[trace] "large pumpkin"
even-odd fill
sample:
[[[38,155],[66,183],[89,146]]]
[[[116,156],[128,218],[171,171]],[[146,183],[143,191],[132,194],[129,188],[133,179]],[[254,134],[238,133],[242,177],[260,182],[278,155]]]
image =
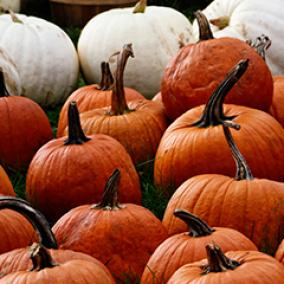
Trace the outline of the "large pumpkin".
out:
[[[200,28],[200,40],[196,43],[187,45],[181,49],[171,61],[165,70],[162,80],[161,87],[161,93],[163,102],[167,113],[173,120],[188,110],[205,103],[211,95],[214,90],[223,79],[230,68],[240,60],[246,58],[250,60],[250,63],[245,74],[232,89],[226,98],[226,103],[242,105],[266,111],[268,111],[272,101],[273,89],[273,84],[271,72],[262,57],[249,45],[244,41],[238,39],[226,37],[217,39],[213,38],[209,25],[207,20],[201,12],[196,13]]]
[[[79,72],[78,56],[74,46],[71,40],[64,31],[54,24],[43,19],[19,14],[10,16],[12,15],[0,15],[0,45],[7,53],[11,57],[17,68],[19,73],[21,86],[21,91],[20,95],[31,98],[42,106],[53,106],[63,102],[76,86]]]
[[[184,181],[193,176],[201,174],[222,174],[230,176],[234,176],[234,163],[230,151],[224,138],[222,124],[236,128],[242,127],[240,131],[233,131],[233,135],[241,151],[248,161],[255,176],[259,178],[267,178],[280,181],[283,180],[284,159],[279,159],[279,155],[284,149],[284,131],[280,124],[270,115],[262,111],[242,106],[226,104],[223,108],[223,103],[225,96],[246,70],[248,61],[244,60],[236,65],[214,92],[208,101],[206,106],[203,105],[192,109],[188,111],[178,118],[168,127],[163,136],[159,145],[155,159],[154,174],[155,184],[162,189],[165,193],[170,194]],[[246,97],[246,92],[238,95]]]
[[[118,185],[120,174],[119,170],[115,170],[106,185],[103,197],[99,203],[92,205],[86,205],[75,208],[71,210],[59,219],[53,227],[54,233],[61,249],[69,249],[86,253],[102,261],[109,269],[118,283],[136,283],[140,278],[147,261],[158,245],[166,239],[168,235],[160,220],[149,210],[141,206],[129,203],[119,203],[117,196]]]
[[[189,21],[183,14],[172,8],[152,6],[146,7],[146,0],[141,0],[139,5],[135,8],[112,9],[106,12],[101,13],[89,21],[82,31],[78,43],[78,51],[83,73],[88,83],[95,83],[100,81],[100,70],[99,65],[101,61],[107,61],[110,55],[120,50],[123,45],[129,43],[133,43],[134,50],[136,51],[136,58],[130,63],[125,75],[125,85],[138,91],[147,97],[151,97],[160,90],[160,82],[164,69],[168,63],[172,56],[174,56],[181,46],[192,42],[191,25]],[[115,62],[110,66],[115,70]]]

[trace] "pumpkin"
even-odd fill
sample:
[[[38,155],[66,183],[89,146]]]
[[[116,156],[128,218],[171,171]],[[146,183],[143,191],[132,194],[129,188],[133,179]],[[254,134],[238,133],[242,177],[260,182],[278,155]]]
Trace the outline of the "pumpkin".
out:
[[[0,194],[3,195],[15,196],[15,192],[14,191],[13,186],[9,178],[9,177],[1,165],[0,168]]]
[[[104,265],[97,260],[85,254],[71,251],[72,250],[61,250],[57,249],[58,245],[47,221],[44,216],[33,208],[25,201],[21,199],[12,197],[6,197],[4,196],[0,198],[1,208],[9,208],[20,213],[22,215],[33,225],[38,235],[39,243],[35,243],[30,247],[16,249],[0,255],[0,272],[1,278],[13,272],[22,271],[30,271],[41,270],[48,267],[60,266],[71,261],[78,260],[82,260],[83,262],[77,265],[84,265],[84,262],[90,262],[94,264],[93,270],[94,269],[103,271],[97,271],[98,276],[102,277],[106,281],[112,279],[111,275]],[[105,283],[114,283],[113,280]],[[32,253],[30,258],[30,252]]]
[[[75,101],[77,102],[77,106],[80,113],[91,110],[97,108],[105,107],[111,105],[111,98],[113,83],[113,78],[109,66],[109,62],[102,62],[101,66],[102,76],[100,84],[94,84],[81,87],[70,95],[65,102],[60,112],[57,133],[57,137],[62,136],[67,125],[67,112],[70,102]],[[129,88],[125,88],[125,94],[126,100],[141,99],[145,98],[141,94],[133,89]]]
[[[182,208],[196,214],[206,221],[214,226],[218,226],[229,227],[238,230],[252,240],[259,250],[274,254],[279,244],[284,236],[283,224],[284,212],[284,183],[277,182],[271,180],[254,178],[248,165],[235,143],[229,128],[224,127],[224,131],[226,139],[229,145],[236,163],[236,174],[235,178],[215,174],[199,175],[186,180],[176,191],[168,203],[163,219],[163,223],[170,235],[183,231],[187,228],[183,223],[171,217],[176,208]]]
[[[70,104],[68,115],[69,119],[69,131],[68,136],[52,140],[39,149],[31,161],[27,174],[26,185],[26,195],[31,204],[42,211],[49,221],[54,222],[61,216],[69,210],[79,205],[99,201],[105,184],[109,176],[115,168],[121,169],[122,180],[119,190],[120,199],[126,202],[141,203],[141,195],[140,184],[138,175],[129,155],[121,144],[113,138],[107,135],[97,134],[87,137],[82,130],[80,123],[78,110],[75,102]]]
[[[257,250],[256,246],[246,237],[237,231],[232,229],[218,227],[212,228],[196,216],[182,209],[176,209],[173,214],[183,221],[189,228],[189,232],[185,232],[174,235],[167,239],[161,244],[157,248],[150,258],[144,270],[140,284],[166,283],[172,275],[177,269],[185,264],[194,262],[202,259],[206,257],[206,254],[204,248],[208,243],[217,243],[222,247],[224,252],[232,250]]]
[[[112,91],[111,105],[105,108],[95,109],[81,114],[82,128],[87,135],[98,133],[108,135],[116,139],[123,145],[130,155],[135,165],[140,165],[154,158],[157,149],[161,138],[168,125],[168,121],[161,104],[145,99],[126,101],[125,93],[123,85],[123,70],[129,56],[133,56],[132,44],[126,44],[123,48],[118,57],[117,69],[114,87]]]
[[[11,10],[15,12],[19,12],[20,10],[21,4],[21,0],[1,0],[0,3],[0,8],[3,10]]]
[[[176,271],[167,283],[170,284],[188,284],[193,283],[197,284],[218,283],[233,283],[268,284],[272,283],[279,284],[283,283],[284,275],[284,268],[273,258],[263,253],[255,251],[232,251],[225,254],[222,251],[219,246],[210,244],[206,246],[207,259],[202,260],[191,264],[186,264]]]
[[[106,185],[102,199],[99,203],[92,205],[86,205],[80,206],[71,210],[59,219],[53,227],[53,231],[57,239],[61,249],[72,249],[72,250],[86,253],[96,258],[105,264],[109,268],[117,283],[136,283],[140,278],[147,261],[158,245],[166,239],[168,235],[160,220],[149,210],[141,206],[129,203],[119,203],[117,197],[118,183],[120,178],[120,174],[119,170],[115,170]]]
[[[274,84],[274,88],[273,99],[272,104],[269,111],[272,116],[284,127],[284,111],[283,107],[284,99],[284,76],[278,75],[280,76],[273,76]]]
[[[79,72],[79,66],[77,53],[71,40],[64,31],[52,23],[40,18],[18,14],[8,15],[0,15],[0,45],[7,53],[16,65],[20,76],[21,90],[20,95],[30,98],[45,107],[50,106],[54,106],[63,102],[76,86]]]
[[[275,255],[275,257],[276,259],[284,265],[284,238],[278,247]]]
[[[90,20],[83,29],[80,35],[78,43],[78,51],[80,62],[84,76],[88,83],[94,83],[100,81],[100,75],[99,62],[103,61],[107,61],[110,55],[120,50],[124,44],[131,43],[136,51],[136,58],[130,63],[125,75],[125,85],[135,89],[148,98],[152,97],[160,90],[160,82],[164,69],[172,56],[174,56],[181,46],[189,43],[193,40],[191,30],[191,23],[183,14],[172,8],[152,6],[146,7],[147,0],[141,0],[135,8],[112,9],[97,15]],[[110,62],[112,71],[115,69],[115,63]]]
[[[162,99],[167,113],[171,119],[175,119],[188,110],[205,103],[222,80],[230,68],[240,60],[245,58],[249,59],[250,63],[246,73],[232,89],[226,98],[226,103],[242,105],[266,111],[268,111],[272,102],[273,88],[273,84],[271,72],[262,58],[256,51],[244,41],[238,39],[226,37],[217,39],[213,38],[209,25],[206,18],[201,12],[197,12],[196,14],[200,27],[200,39],[197,43],[186,45],[174,56],[169,64],[166,68],[162,79],[161,88]]]
[[[44,144],[52,138],[52,130],[48,118],[40,106],[30,99],[17,96],[10,96],[5,85],[3,72],[0,71],[0,118],[1,122],[0,135],[0,161],[3,166],[8,169],[21,170],[25,170],[29,164],[36,151]]]
[[[183,182],[189,178],[196,175],[213,173],[231,176],[234,176],[234,163],[230,151],[224,138],[222,124],[236,128],[242,127],[240,132],[233,131],[234,138],[244,156],[245,156],[255,176],[259,178],[267,178],[273,180],[283,181],[283,176],[284,160],[278,158],[280,153],[284,150],[284,134],[283,129],[279,123],[271,116],[265,112],[243,106],[233,105],[227,104],[223,106],[223,102],[225,97],[233,86],[243,74],[250,63],[246,60],[241,60],[231,71],[223,81],[216,89],[208,101],[206,106],[202,105],[189,110],[174,121],[166,130],[161,140],[155,157],[154,172],[154,177],[155,183],[166,195],[170,195]],[[246,92],[239,95],[246,96]]]
[[[247,1],[231,0],[214,0],[202,11],[210,21],[214,37],[218,38],[223,37],[232,37],[244,40],[252,40],[264,33],[266,35],[272,40],[272,45],[266,53],[266,61],[271,71],[275,75],[279,75],[284,73],[284,58],[282,50],[284,49],[283,41],[281,39],[281,30],[283,26],[283,17],[282,10],[278,8],[283,6],[283,0],[275,0],[270,3],[264,1],[252,0]],[[196,37],[198,33],[197,23],[193,23],[193,29]]]

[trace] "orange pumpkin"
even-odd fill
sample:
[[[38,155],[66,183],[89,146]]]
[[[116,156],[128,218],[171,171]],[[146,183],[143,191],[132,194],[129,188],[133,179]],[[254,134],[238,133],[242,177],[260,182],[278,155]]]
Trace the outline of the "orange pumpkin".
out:
[[[205,103],[219,84],[226,74],[228,69],[242,59],[247,57],[250,61],[250,65],[246,73],[243,77],[233,88],[226,99],[226,103],[242,105],[266,111],[268,111],[272,102],[273,88],[273,84],[271,72],[262,58],[254,49],[245,42],[235,38],[226,37],[214,39],[210,27],[206,18],[201,12],[197,12],[196,16],[200,26],[200,40],[196,43],[187,45],[181,48],[177,54],[171,61],[165,70],[162,80],[161,87],[162,100],[168,115],[171,119],[175,119],[188,110]]]
[[[277,249],[275,256],[276,259],[284,265],[284,238]]]
[[[166,283],[176,270],[185,264],[194,262],[202,259],[206,257],[206,253],[204,247],[209,243],[218,243],[223,248],[224,252],[232,250],[257,250],[256,246],[246,237],[237,231],[232,229],[219,227],[211,228],[205,222],[194,215],[184,210],[176,209],[174,215],[183,221],[189,228],[189,232],[185,232],[174,235],[164,241],[154,252],[145,267],[140,284]]]
[[[272,257],[260,252],[254,251],[232,251],[225,254],[222,251],[219,246],[213,245],[206,245],[207,259],[202,260],[191,264],[186,264],[176,271],[167,283],[170,284],[191,284],[235,283],[266,284],[279,284],[283,283],[284,275],[284,270],[281,264],[280,264]]]
[[[117,191],[120,172],[116,169],[110,178],[106,186],[102,200],[98,204],[81,206],[71,210],[59,219],[53,227],[53,230],[61,249],[70,249],[86,253],[98,259],[107,266],[118,283],[136,283],[140,278],[147,261],[158,245],[166,239],[168,235],[160,220],[144,207],[128,203],[119,203],[117,199]]]
[[[7,174],[3,168],[4,167],[0,166],[0,194],[4,195],[15,196],[15,192],[14,191],[13,186]]]
[[[125,202],[141,203],[141,194],[139,177],[129,155],[121,144],[110,136],[99,134],[86,137],[81,129],[78,111],[75,102],[70,104],[69,113],[69,136],[52,140],[41,148],[34,156],[28,170],[26,184],[26,192],[27,198],[33,206],[41,210],[50,222],[54,222],[61,216],[69,210],[77,206],[91,202],[97,202],[100,200],[104,186],[109,176],[115,168],[121,169],[122,181],[119,188],[119,195],[121,200]]]

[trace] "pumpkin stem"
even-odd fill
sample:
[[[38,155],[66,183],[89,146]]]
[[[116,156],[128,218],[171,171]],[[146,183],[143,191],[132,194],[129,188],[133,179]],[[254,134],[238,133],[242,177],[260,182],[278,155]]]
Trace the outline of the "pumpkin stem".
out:
[[[141,1],[137,2],[135,6],[134,5],[133,13],[144,13],[146,9],[147,5],[147,0],[139,0]]]
[[[237,267],[241,265],[240,263],[225,256],[220,247],[214,244],[207,244],[206,247],[207,257],[208,263],[209,264],[204,267],[203,274],[207,274],[213,272],[221,272],[229,270],[233,270],[237,268]]]
[[[0,68],[0,97],[9,97],[10,95],[6,87],[4,75],[3,71]]]
[[[195,126],[201,128],[205,128],[211,126],[222,125],[236,129],[240,129],[240,125],[231,121],[236,116],[225,116],[223,110],[223,106],[224,100],[226,96],[238,80],[239,80],[246,70],[248,66],[249,59],[244,59],[246,60],[242,60],[236,65],[233,68],[215,90],[209,99],[205,107],[201,119],[189,126]]]
[[[128,44],[124,45],[122,50],[119,54],[117,58],[117,68],[115,76],[115,81],[114,86],[112,91],[111,104],[111,115],[121,115],[125,112],[129,111],[129,109],[126,102],[125,95],[123,80],[123,76],[125,67],[128,59],[130,56],[134,57],[132,46],[132,44]]]
[[[241,153],[240,152],[232,136],[230,129],[227,127],[223,126],[224,133],[228,144],[230,148],[233,155],[233,157],[235,161],[237,170],[236,171],[235,179],[238,180],[253,180],[254,178],[248,165],[245,159]]]
[[[105,91],[106,90],[110,90],[113,84],[114,80],[111,72],[110,67],[108,62],[102,62],[101,65],[101,72],[102,76],[101,77],[101,81],[99,85],[99,90]]]
[[[199,10],[194,13],[194,14],[196,18],[199,28],[199,41],[207,40],[211,39],[215,39],[214,38],[212,31],[210,27],[210,25],[205,15]]]
[[[49,252],[44,246],[40,245],[41,244],[34,243],[30,248],[30,257],[32,261],[33,266],[31,270],[29,271],[38,271],[42,270],[46,268],[51,268],[57,266],[57,265],[53,260]]]
[[[208,224],[193,214],[187,211],[181,209],[177,209],[174,211],[174,215],[186,223],[189,227],[189,235],[193,237],[199,237],[211,235],[215,230],[216,229],[211,228]]]
[[[255,41],[248,40],[246,41],[250,46],[254,48],[259,55],[265,60],[265,53],[267,49],[271,46],[271,41],[269,37],[264,35],[260,35],[262,36],[257,37]]]
[[[68,112],[68,138],[64,141],[64,145],[77,144],[82,144],[92,139],[86,136],[85,135],[82,129],[80,122],[79,114],[76,102],[72,101],[69,105]]]
[[[49,224],[45,217],[38,211],[31,207],[29,203],[22,199],[14,197],[6,196],[0,196],[0,209],[10,209],[15,211],[19,213],[25,217],[32,225],[36,231],[39,237],[39,243],[48,248],[58,248],[56,240],[52,232]]]
[[[213,25],[217,27],[221,30],[225,28],[229,25],[230,18],[227,16],[221,16],[221,17],[214,19],[209,20],[209,22]]]
[[[104,189],[102,200],[97,204],[92,205],[91,209],[92,208],[99,209],[111,210],[119,208],[121,208],[118,201],[118,186],[120,179],[120,173],[119,169],[115,169],[111,176],[109,178]]]
[[[8,11],[11,17],[11,18],[14,23],[18,23],[23,24],[23,21],[19,19],[17,15],[10,9]]]

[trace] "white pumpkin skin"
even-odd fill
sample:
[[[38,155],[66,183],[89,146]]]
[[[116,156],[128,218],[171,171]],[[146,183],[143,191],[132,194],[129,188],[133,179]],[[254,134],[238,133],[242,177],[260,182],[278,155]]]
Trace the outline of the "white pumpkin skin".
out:
[[[135,58],[129,60],[124,75],[124,82],[125,86],[133,88],[142,93],[145,97],[150,98],[154,96],[160,89],[160,83],[164,69],[172,57],[176,54],[179,49],[181,44],[187,44],[193,41],[192,30],[191,24],[185,16],[172,8],[164,7],[148,6],[144,13],[133,13],[133,8],[113,9],[98,15],[91,19],[83,29],[79,38],[78,45],[78,51],[81,67],[88,84],[100,82],[100,63],[103,61],[108,61],[111,55],[120,50],[124,44],[132,43]],[[116,59],[110,61],[111,70],[114,71],[116,64]]]
[[[269,1],[259,0],[215,0],[202,11],[209,20],[216,19],[222,17],[228,17],[229,21],[229,25],[221,30],[218,27],[211,25],[213,33],[216,38],[227,36],[234,37],[245,40],[254,40],[259,36],[263,34],[269,37],[272,42],[272,44],[266,52],[266,61],[273,75],[284,74],[284,39],[283,41],[284,34],[283,29],[284,31],[284,0],[273,0]],[[198,39],[198,29],[196,20],[193,25],[194,34]]]
[[[16,65],[19,73],[22,88],[20,95],[28,97],[38,103],[43,107],[54,106],[64,101],[76,86],[79,72],[79,63],[76,50],[71,40],[63,30],[54,24],[42,19],[18,14],[16,15],[23,23],[14,22],[9,14],[0,15],[0,45],[12,59]]]
[[[19,12],[20,11],[21,1],[22,0],[0,0],[0,7],[5,10],[9,10],[9,9],[15,12]]]

